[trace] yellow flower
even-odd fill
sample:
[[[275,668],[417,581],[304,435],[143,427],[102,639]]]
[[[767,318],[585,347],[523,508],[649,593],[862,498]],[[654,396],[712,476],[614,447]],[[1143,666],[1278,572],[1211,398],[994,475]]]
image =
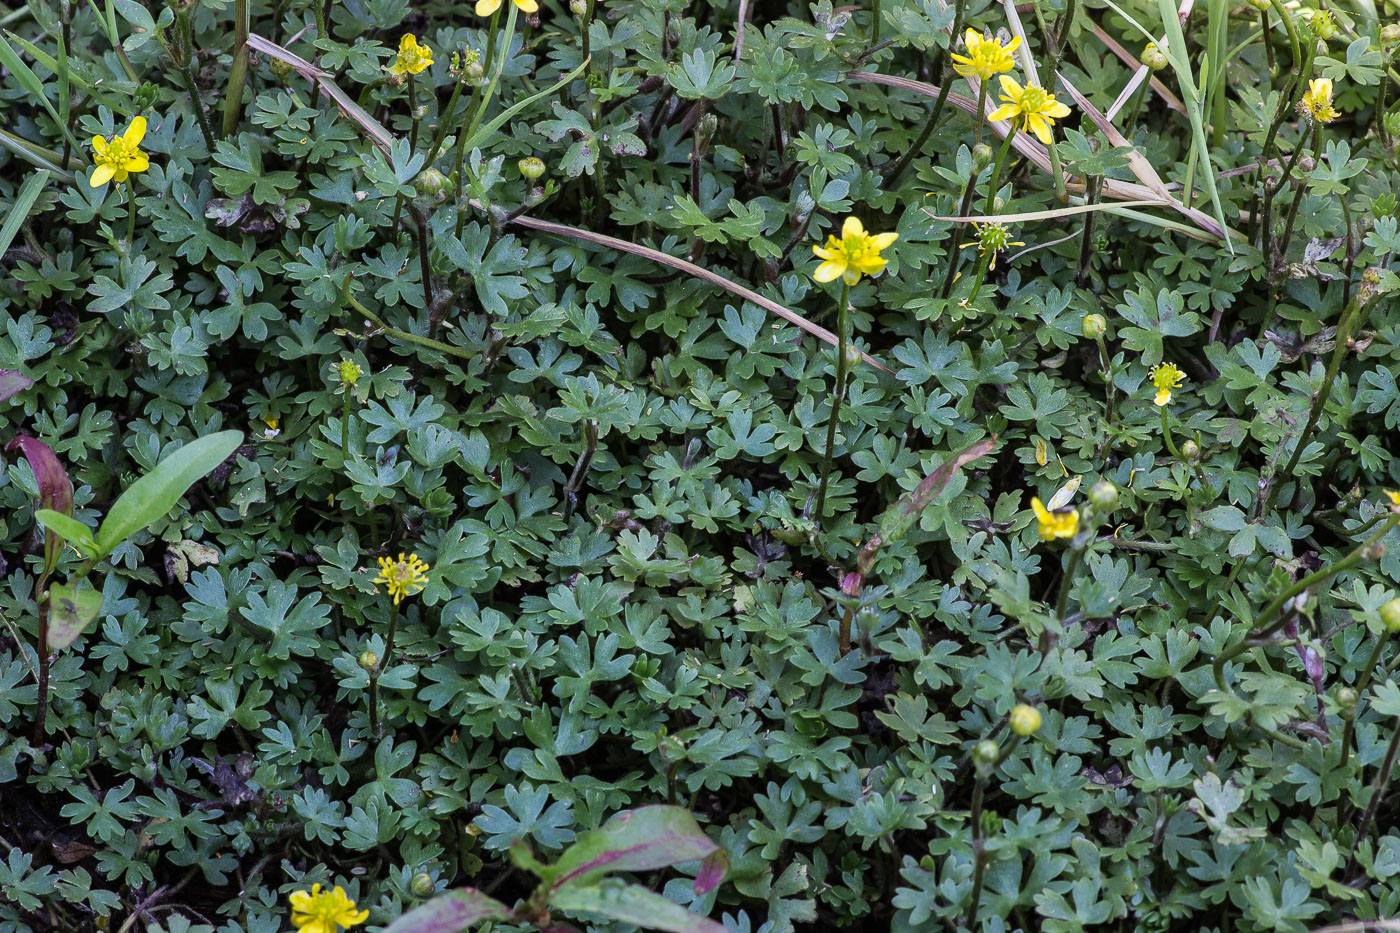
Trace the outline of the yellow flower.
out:
[[[951,56],[955,72],[964,77],[977,77],[984,81],[998,74],[1010,71],[1014,68],[1014,60],[1011,53],[1019,47],[1021,40],[1019,36],[1013,38],[1005,47],[993,39],[987,39],[969,27],[966,32],[964,39],[968,54],[966,56],[957,54]]]
[[[1154,400],[1154,404],[1161,408],[1170,402],[1172,389],[1180,388],[1186,377],[1174,364],[1163,362],[1154,367],[1151,371],[1152,381],[1157,390]]]
[[[1390,507],[1392,511],[1400,512],[1400,492],[1387,490],[1386,489],[1385,494],[1390,501]]]
[[[1052,141],[1053,120],[1067,117],[1071,111],[1066,105],[1057,101],[1053,94],[1035,85],[1023,86],[1006,74],[1000,77],[1003,104],[987,116],[990,121],[997,121],[1018,118],[1022,119],[1020,129],[1032,131],[1042,143],[1049,145]]]
[[[1073,537],[1078,532],[1078,512],[1072,508],[1054,511],[1048,510],[1038,497],[1032,497],[1031,504],[1039,525],[1038,532],[1042,541],[1049,541],[1061,538]]]
[[[1298,106],[1298,112],[1316,123],[1325,124],[1337,118],[1339,114],[1332,104],[1333,84],[1331,80],[1326,78],[1318,78],[1311,81]]]
[[[114,179],[117,183],[126,182],[130,173],[143,171],[149,168],[149,159],[139,146],[146,132],[147,122],[144,117],[136,116],[123,134],[109,139],[99,136],[94,136],[91,143],[93,149],[96,168],[89,180],[90,186],[96,188]]]
[[[368,910],[356,912],[356,905],[338,885],[330,891],[322,892],[320,884],[314,884],[310,892],[302,890],[292,892],[289,897],[292,910],[292,923],[300,933],[337,933],[340,928],[349,928],[363,923],[368,918]]]
[[[1022,241],[1009,241],[1010,234],[1005,225],[994,221],[982,224],[974,222],[973,226],[977,233],[977,239],[972,242],[961,244],[959,248],[976,246],[980,255],[990,254],[988,269],[995,270],[997,255],[1009,247],[1025,245]]]
[[[1042,715],[1036,707],[1026,704],[1017,704],[1011,711],[1009,715],[1009,721],[1012,731],[1023,737],[1031,735],[1039,729],[1042,721]]]
[[[849,285],[855,285],[863,275],[879,275],[888,261],[880,256],[880,252],[894,243],[898,237],[898,233],[868,234],[859,220],[851,215],[844,220],[840,239],[831,234],[825,246],[814,246],[813,251],[816,256],[824,260],[814,273],[814,279],[825,284],[842,276]]]
[[[477,0],[475,11],[478,16],[489,16],[495,13],[502,5],[502,0]],[[537,12],[539,8],[537,0],[512,0],[516,7],[526,14]]]
[[[417,554],[405,555],[401,553],[397,559],[382,557],[378,559],[379,573],[373,583],[385,585],[392,596],[395,605],[399,604],[404,597],[414,595],[422,591],[426,583],[429,566],[418,558]]]
[[[390,65],[386,67],[387,71],[396,75],[420,73],[433,64],[432,51],[426,44],[419,44],[414,34],[404,34],[401,39],[395,61]]]

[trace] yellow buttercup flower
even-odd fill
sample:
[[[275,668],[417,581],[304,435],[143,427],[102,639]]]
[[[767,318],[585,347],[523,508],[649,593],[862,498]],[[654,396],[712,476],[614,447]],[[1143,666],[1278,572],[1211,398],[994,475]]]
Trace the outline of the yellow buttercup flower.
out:
[[[335,886],[332,890],[323,892],[320,884],[314,884],[310,892],[302,890],[292,892],[289,897],[292,910],[292,923],[299,933],[338,933],[340,928],[349,928],[363,923],[368,917],[368,910],[356,911],[355,903],[340,886]]]
[[[417,554],[405,555],[401,553],[397,559],[382,557],[378,559],[379,573],[373,582],[377,585],[384,584],[392,596],[396,606],[406,597],[414,595],[422,591],[426,584],[429,566],[418,558]]]
[[[1400,492],[1388,490],[1384,490],[1385,494],[1390,501],[1390,507],[1392,511],[1400,512]]]
[[[1015,65],[1012,53],[1019,47],[1021,40],[1019,36],[1012,38],[1010,42],[1004,46],[994,39],[985,38],[970,27],[966,32],[964,39],[968,55],[952,54],[954,72],[966,78],[975,76],[984,81],[998,74],[1011,71]]]
[[[1299,113],[1316,123],[1327,124],[1340,115],[1333,105],[1333,82],[1326,78],[1318,78],[1311,81],[1298,106]]]
[[[989,255],[988,270],[995,270],[997,255],[1009,247],[1025,245],[1022,241],[1009,241],[1009,229],[1003,224],[996,222],[979,223],[973,222],[978,238],[972,242],[961,244],[959,248],[976,246],[980,255]]]
[[[419,74],[434,63],[431,49],[425,44],[419,44],[414,34],[406,34],[402,36],[397,54],[393,63],[386,67],[387,71],[395,75],[410,74]]]
[[[495,13],[502,5],[502,0],[477,0],[475,11],[478,16],[489,16]],[[512,0],[516,7],[526,14],[538,12],[539,7],[536,0]]]
[[[851,216],[845,219],[840,239],[831,234],[825,246],[814,246],[813,251],[816,256],[824,260],[814,273],[814,278],[819,282],[826,283],[841,277],[850,285],[856,284],[863,275],[879,275],[888,261],[880,256],[881,251],[894,243],[899,238],[897,233],[870,234],[865,231],[859,219]]]
[[[96,168],[88,180],[91,187],[99,187],[111,180],[121,183],[127,181],[129,174],[149,169],[149,159],[139,146],[146,132],[147,122],[144,117],[136,116],[122,135],[108,139],[101,136],[94,136],[91,142]]]
[[[1170,402],[1172,390],[1180,388],[1186,377],[1184,373],[1171,363],[1163,362],[1154,367],[1151,371],[1152,382],[1156,389],[1154,404],[1161,408]]]
[[[996,121],[1020,118],[1020,130],[1032,132],[1042,143],[1049,145],[1053,140],[1052,131],[1054,120],[1068,116],[1071,111],[1066,105],[1057,101],[1053,94],[1035,85],[1023,86],[1006,74],[1000,77],[1003,104],[987,116],[989,120]]]
[[[1032,497],[1031,505],[1038,522],[1038,532],[1042,541],[1049,541],[1061,538],[1073,537],[1078,532],[1078,512],[1073,508],[1051,511],[1041,501],[1038,497]]]

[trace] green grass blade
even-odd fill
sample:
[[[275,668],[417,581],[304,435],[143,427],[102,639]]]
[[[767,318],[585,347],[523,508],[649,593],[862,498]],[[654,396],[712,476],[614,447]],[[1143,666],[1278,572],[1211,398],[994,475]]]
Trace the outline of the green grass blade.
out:
[[[9,207],[3,224],[0,228],[0,257],[8,250],[20,228],[28,216],[50,176],[51,172],[41,169],[28,177],[20,188],[13,203]]]
[[[4,38],[0,36],[0,64],[11,73],[24,89],[38,99],[60,130],[67,138],[71,147],[75,150],[79,148],[76,141],[68,130],[66,124],[44,92],[43,83],[14,50]]]

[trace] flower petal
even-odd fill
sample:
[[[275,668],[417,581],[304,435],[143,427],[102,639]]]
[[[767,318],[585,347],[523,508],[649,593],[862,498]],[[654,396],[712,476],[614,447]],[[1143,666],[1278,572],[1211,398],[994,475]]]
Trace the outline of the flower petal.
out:
[[[1013,101],[1018,101],[1024,92],[1022,86],[1013,78],[1009,75],[1002,75],[1000,78],[1000,85],[1005,97]]]
[[[1049,116],[1056,119],[1061,119],[1070,115],[1072,111],[1068,106],[1061,102],[1056,101],[1049,106],[1045,112]]]
[[[89,180],[89,185],[94,188],[102,186],[112,179],[115,173],[114,167],[108,164],[101,164],[96,167]]]
[[[832,260],[821,263],[813,274],[814,279],[821,283],[832,282],[846,272],[847,266],[845,262]]]
[[[877,250],[882,250],[890,246],[898,239],[899,235],[897,232],[889,232],[873,235],[870,239],[871,245]]]
[[[1019,108],[1014,104],[1007,103],[996,109],[988,115],[987,119],[993,122],[1005,120],[1013,118],[1019,114]]]
[[[483,17],[492,15],[500,8],[501,0],[477,0],[475,8],[475,13],[479,16]]]
[[[1044,144],[1048,146],[1052,143],[1053,137],[1050,128],[1051,124],[1040,114],[1028,114],[1026,118],[1027,128]]]
[[[130,125],[123,135],[123,142],[130,148],[135,148],[140,144],[146,134],[147,128],[147,120],[142,116],[136,116]]]
[[[538,3],[534,0],[514,0],[516,6],[522,11],[526,13],[536,13],[539,9]]]
[[[147,170],[150,164],[148,156],[143,152],[138,151],[128,156],[124,162],[122,167],[129,172],[139,172]]]
[[[104,137],[100,136],[93,136],[91,143],[94,153],[99,156],[104,156],[108,150],[109,144],[108,140]]]
[[[842,227],[842,238],[845,239],[855,238],[863,236],[865,231],[861,222],[856,216],[850,215],[845,218]]]

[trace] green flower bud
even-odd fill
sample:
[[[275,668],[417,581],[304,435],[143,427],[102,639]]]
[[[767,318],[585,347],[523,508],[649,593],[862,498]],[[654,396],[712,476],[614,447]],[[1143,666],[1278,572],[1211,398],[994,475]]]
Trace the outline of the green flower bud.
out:
[[[1089,502],[1098,510],[1105,513],[1113,511],[1117,507],[1119,500],[1119,491],[1113,482],[1106,480],[1100,480],[1091,487],[1088,494]]]
[[[1262,12],[1272,8],[1272,4],[1267,0],[1248,0],[1249,5],[1255,9]]]
[[[358,662],[359,666],[368,673],[374,673],[378,669],[380,660],[378,655],[371,651],[366,650],[359,655]]]
[[[1380,38],[1383,46],[1388,47],[1392,47],[1400,42],[1400,24],[1388,24],[1380,30]]]
[[[1167,56],[1155,43],[1148,43],[1141,55],[1140,60],[1151,72],[1162,71],[1169,63]]]
[[[984,739],[976,744],[973,748],[971,757],[975,765],[984,768],[990,767],[996,763],[1000,756],[1000,750],[998,744],[990,739]]]
[[[485,75],[484,67],[480,61],[473,60],[468,62],[464,69],[464,73],[469,82],[477,83],[483,80]]]
[[[1104,315],[1097,313],[1090,313],[1083,318],[1081,327],[1083,335],[1087,338],[1097,340],[1105,335],[1107,328],[1107,321]]]
[[[363,372],[357,363],[351,360],[342,360],[337,367],[337,375],[341,383],[346,386],[351,387],[356,386]]]
[[[1337,26],[1330,12],[1324,11],[1315,11],[1311,17],[1310,26],[1315,36],[1325,42],[1333,38],[1337,31]]]
[[[587,12],[587,5],[586,0],[569,0],[569,7],[571,12],[576,16],[582,17]]]
[[[545,163],[540,159],[536,157],[528,157],[519,160],[517,166],[520,173],[527,181],[533,181],[539,178],[545,173],[546,169]]]
[[[1394,598],[1383,605],[1379,611],[1380,618],[1387,632],[1392,633],[1400,632],[1400,598]]]
[[[1339,707],[1344,710],[1348,710],[1355,706],[1357,699],[1357,693],[1353,688],[1344,686],[1339,689],[1336,694],[1336,701]]]
[[[1023,737],[1032,735],[1040,728],[1042,721],[1041,713],[1036,707],[1026,704],[1017,704],[1012,710],[1009,717],[1010,726],[1013,732]]]
[[[1197,442],[1188,439],[1181,444],[1180,449],[1182,459],[1189,463],[1195,463],[1199,461],[1201,456],[1201,451]]]
[[[985,143],[979,143],[972,148],[972,155],[975,168],[979,171],[985,169],[992,161],[994,157],[994,152],[991,146]]]
[[[859,347],[852,344],[848,344],[845,349],[845,363],[848,368],[853,368],[859,365],[863,360],[863,354]]]
[[[451,182],[442,172],[435,168],[429,167],[420,172],[416,179],[415,186],[420,196],[431,199],[435,199],[444,195],[450,190]]]
[[[418,872],[413,877],[410,884],[410,888],[412,893],[415,897],[424,898],[432,895],[435,890],[435,883],[433,878],[426,872]]]

